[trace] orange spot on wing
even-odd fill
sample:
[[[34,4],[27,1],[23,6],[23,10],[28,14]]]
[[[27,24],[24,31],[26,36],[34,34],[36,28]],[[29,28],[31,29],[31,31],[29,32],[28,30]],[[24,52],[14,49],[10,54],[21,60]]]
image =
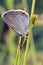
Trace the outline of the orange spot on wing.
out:
[[[25,13],[24,12],[20,14],[21,16],[25,16]]]

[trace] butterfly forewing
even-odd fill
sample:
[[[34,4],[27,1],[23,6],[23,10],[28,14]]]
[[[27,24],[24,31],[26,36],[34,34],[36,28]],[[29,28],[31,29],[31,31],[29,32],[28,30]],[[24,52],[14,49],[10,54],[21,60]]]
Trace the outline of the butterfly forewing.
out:
[[[24,36],[26,33],[27,35],[28,30],[27,32],[29,24],[29,18],[28,13],[22,10],[12,10],[7,12],[3,14],[2,13],[2,17],[6,24],[12,28],[18,33]]]

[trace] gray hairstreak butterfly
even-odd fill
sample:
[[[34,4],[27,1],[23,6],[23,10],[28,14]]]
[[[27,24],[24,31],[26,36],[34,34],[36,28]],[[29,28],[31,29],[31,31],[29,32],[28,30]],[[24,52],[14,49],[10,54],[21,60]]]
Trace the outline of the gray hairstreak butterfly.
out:
[[[15,31],[23,36],[27,34],[28,32],[29,20],[29,14],[25,11],[19,9],[17,10],[10,10],[2,14],[2,17],[5,23],[10,27],[15,30]]]

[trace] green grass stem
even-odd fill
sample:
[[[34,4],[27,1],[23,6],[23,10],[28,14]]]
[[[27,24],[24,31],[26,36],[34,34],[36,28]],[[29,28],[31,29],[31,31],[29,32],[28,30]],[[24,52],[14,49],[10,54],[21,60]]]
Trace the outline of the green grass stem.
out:
[[[30,20],[30,25],[28,31],[29,29],[29,33],[27,42],[25,54],[24,59],[24,64],[22,65],[26,65],[28,56],[29,46],[31,40],[32,40],[31,36],[32,30],[32,17],[34,13],[35,3],[36,0],[33,0],[32,5],[31,13]]]

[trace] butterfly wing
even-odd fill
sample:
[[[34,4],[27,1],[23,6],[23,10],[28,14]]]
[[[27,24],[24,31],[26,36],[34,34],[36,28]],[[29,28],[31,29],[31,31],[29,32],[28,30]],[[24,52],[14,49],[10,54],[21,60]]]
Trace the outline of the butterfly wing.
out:
[[[23,35],[27,34],[28,30],[27,32],[29,24],[29,17],[27,13],[22,10],[12,10],[10,11],[9,11],[3,14],[2,17],[6,24],[16,31],[17,32],[22,35]]]

